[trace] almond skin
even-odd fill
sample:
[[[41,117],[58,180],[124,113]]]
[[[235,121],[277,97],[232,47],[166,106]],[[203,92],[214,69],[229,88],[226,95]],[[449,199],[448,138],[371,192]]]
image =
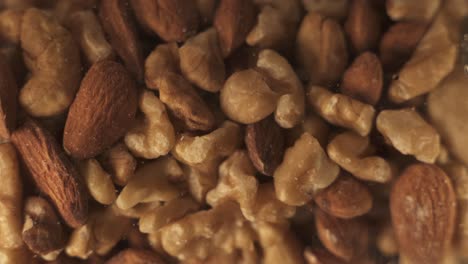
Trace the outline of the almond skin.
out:
[[[166,263],[157,255],[153,252],[148,250],[136,249],[131,248],[122,251],[107,261],[106,264],[161,264]]]
[[[397,180],[392,189],[390,199],[390,208],[393,225],[401,253],[407,257],[414,263],[421,263],[434,264],[441,263],[443,257],[452,240],[454,232],[456,216],[456,198],[452,184],[449,177],[437,166],[428,164],[418,163],[407,168]]]
[[[39,189],[47,195],[55,205],[62,217],[69,226],[75,228],[83,225],[86,221],[88,214],[88,203],[85,186],[77,171],[52,136],[36,122],[31,120],[28,120],[12,134],[12,141],[16,147]]]
[[[17,99],[17,85],[13,74],[11,70],[4,57],[0,55],[0,140],[9,140],[11,132],[15,127],[16,123]]]
[[[80,88],[75,99],[70,108],[65,126],[64,133],[63,142],[65,150],[73,157],[79,159],[84,159],[93,157],[99,154],[108,148],[124,135],[132,125],[134,121],[137,108],[137,89],[136,84],[126,69],[118,63],[111,61],[101,61],[94,64],[89,70],[82,81]]]

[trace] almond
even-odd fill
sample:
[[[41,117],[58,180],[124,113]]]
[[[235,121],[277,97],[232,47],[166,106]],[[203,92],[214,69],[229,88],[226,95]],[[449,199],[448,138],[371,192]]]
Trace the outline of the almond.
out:
[[[274,172],[282,160],[285,148],[285,137],[282,128],[278,126],[272,117],[268,117],[253,124],[247,125],[245,138],[245,142],[250,159],[257,170],[265,175],[272,176]]]
[[[119,253],[107,261],[106,264],[143,264],[164,264],[165,262],[155,253],[151,251],[147,250],[129,248],[129,249],[124,250]]]
[[[167,42],[175,41],[182,42],[197,32],[200,22],[197,6],[195,0],[131,0],[131,4],[140,23],[146,28],[151,30]]]
[[[6,62],[4,57],[0,55],[0,141],[9,139],[11,131],[15,128],[16,122],[17,100],[17,85],[13,74],[9,66]]]
[[[129,12],[127,0],[102,0],[100,5],[99,14],[103,28],[117,54],[121,57],[129,71],[136,76],[137,80],[143,80],[144,71],[142,49],[137,33],[134,21]]]
[[[363,102],[373,105],[376,105],[381,96],[383,87],[383,70],[379,58],[374,53],[366,52],[358,56],[344,74],[341,86],[341,92]]]
[[[221,1],[215,14],[214,21],[214,26],[218,32],[218,34],[222,52],[224,57],[228,56],[245,42],[245,39],[256,21],[256,14],[255,7],[252,0],[221,0]]]
[[[422,263],[433,264],[440,263],[446,251],[452,240],[455,226],[456,210],[456,196],[451,182],[448,176],[437,166],[428,164],[418,163],[407,168],[397,180],[392,189],[390,199],[390,206],[393,225],[400,249],[402,254],[406,256],[414,263]]]
[[[64,147],[69,154],[75,158],[80,159],[84,159],[96,156],[108,148],[127,132],[133,123],[137,109],[137,92],[136,84],[126,69],[118,63],[111,61],[101,61],[94,64],[89,70],[82,81],[80,88],[73,103],[70,108],[65,126],[63,141]]]
[[[28,120],[12,134],[12,140],[20,154],[33,179],[41,191],[48,195],[57,208],[62,217],[69,226],[74,227],[79,227],[85,223],[88,215],[88,206],[85,186],[77,171],[52,136],[36,122],[31,120]]]
[[[348,17],[345,23],[345,30],[350,40],[351,47],[357,55],[358,54],[364,51],[377,48],[381,33],[381,20],[380,15],[376,9],[372,0],[353,0],[350,6]]]
[[[367,187],[362,183],[356,180],[352,177],[348,175],[342,175],[323,191],[316,195],[315,201],[322,210],[334,216],[341,218],[352,218],[363,215],[371,210],[373,203],[373,199],[371,194]]]

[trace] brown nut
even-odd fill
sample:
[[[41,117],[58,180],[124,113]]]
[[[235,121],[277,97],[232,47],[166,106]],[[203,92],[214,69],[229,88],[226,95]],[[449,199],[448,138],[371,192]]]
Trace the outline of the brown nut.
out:
[[[379,113],[376,124],[378,130],[387,140],[394,147],[403,154],[407,155],[407,154],[415,156],[415,158],[423,162],[430,163],[434,163],[440,151],[440,137],[437,131],[428,123],[413,109],[407,109],[393,110],[385,110]]]
[[[141,45],[136,31],[135,24],[128,9],[128,4],[127,0],[102,0],[99,9],[99,15],[102,26],[116,52],[123,60],[127,69],[135,76],[137,80],[142,80],[144,72],[143,65],[143,58]]]
[[[194,34],[198,31],[200,20],[195,0],[129,0],[137,17],[141,25],[157,34],[164,40],[167,42],[175,41],[180,42],[184,41],[190,36]]]
[[[130,228],[132,224],[129,218],[124,217],[118,214],[118,210],[115,205],[106,207],[104,210],[97,211],[93,220],[92,226],[93,228],[93,235],[95,242],[95,252],[99,255],[104,256],[108,254],[114,247],[118,242],[124,238]]]
[[[429,22],[438,11],[442,1],[438,0],[420,0],[416,1],[394,0],[386,0],[386,7],[387,13],[392,20],[401,21],[399,20],[412,21],[416,21]]]
[[[110,175],[105,171],[103,169],[97,160],[93,159],[82,161],[78,163],[78,168],[82,177],[83,177],[88,190],[91,196],[98,202],[105,205],[110,205],[115,201],[116,197],[116,190],[113,183]]]
[[[283,130],[279,127],[271,117],[269,117],[253,124],[247,125],[245,136],[245,143],[250,159],[257,170],[265,175],[272,176],[274,172],[282,160],[285,147],[285,138]]]
[[[159,86],[160,98],[161,101],[166,104],[171,113],[180,120],[187,129],[192,130],[199,130],[206,131],[212,129],[215,124],[214,115],[211,110],[192,85],[181,76],[177,74],[167,74]]]
[[[215,14],[213,24],[217,31],[223,56],[227,58],[231,53],[242,45],[255,22],[255,7],[252,0],[221,0]]]
[[[187,183],[189,191],[193,198],[198,202],[202,204],[205,203],[205,199],[207,192],[215,188],[218,180],[218,168],[221,163],[221,158],[217,158],[195,165],[185,165],[183,168]]]
[[[79,227],[74,229],[70,236],[70,238],[65,249],[65,251],[68,256],[75,257],[82,259],[87,259],[90,255],[94,253],[95,245],[95,241],[93,233],[91,221],[88,221],[88,223]]]
[[[67,239],[64,228],[60,222],[52,206],[45,199],[38,197],[30,197],[25,201],[24,212],[24,217],[25,217],[22,235],[24,241],[30,250],[36,254],[45,255],[56,251],[60,252],[65,246]]]
[[[28,120],[12,134],[12,140],[39,189],[49,196],[52,201],[67,224],[72,227],[78,227],[85,223],[88,213],[88,202],[85,187],[80,176],[52,136],[34,121]]]
[[[160,44],[149,54],[145,61],[145,80],[146,86],[150,89],[154,90],[158,90],[162,82],[167,74],[180,72],[179,67],[179,52],[178,47],[176,43]]]
[[[128,263],[137,264],[165,264],[166,262],[162,260],[162,258],[152,251],[140,249],[129,248],[121,251],[106,262],[106,264],[124,264]]]
[[[25,247],[20,247],[22,248],[14,249],[10,249],[0,248],[0,259],[2,260],[2,264],[38,264],[38,262],[34,262],[36,258],[33,258],[33,257],[30,251]]]
[[[276,197],[276,193],[274,187],[274,183],[268,183],[260,184],[257,191],[254,204],[249,217],[252,221],[260,222],[277,223],[279,224],[286,223],[289,218],[293,217],[296,211],[296,207],[288,205],[282,202]]]
[[[305,117],[299,125],[287,131],[287,146],[292,145],[303,133],[307,132],[318,140],[322,147],[325,147],[328,142],[328,138],[330,130],[330,128],[327,122],[318,116],[314,114],[309,114],[305,116]]]
[[[329,186],[325,189],[317,194],[314,199],[317,205],[325,212],[336,217],[348,219],[363,215],[370,211],[373,205],[373,198],[368,188],[360,182],[347,175],[342,175]]]
[[[203,25],[212,24],[219,1],[220,0],[196,0],[196,4],[201,18],[201,24]]]
[[[102,154],[99,160],[104,169],[110,173],[113,179],[114,183],[120,186],[124,186],[133,175],[136,167],[137,163],[135,159],[129,152],[125,145],[120,142],[113,147]]]
[[[325,153],[316,139],[308,133],[304,133],[295,143],[292,147],[286,150],[283,161],[276,170],[274,174],[274,183],[277,197],[281,201],[287,204],[296,206],[303,205],[312,200],[314,195],[320,190],[325,188],[331,184],[338,176],[340,169],[336,164],[329,160]]]
[[[64,130],[63,143],[65,150],[73,157],[79,159],[84,159],[93,157],[101,153],[112,145],[127,132],[134,120],[137,109],[138,99],[136,84],[126,69],[118,63],[111,61],[99,61],[90,68],[81,83],[80,89],[69,111]]]
[[[376,238],[376,243],[377,247],[382,254],[386,256],[393,256],[398,254],[399,250],[395,235],[395,233],[393,228],[389,223],[379,230],[379,232]]]
[[[351,46],[355,53],[358,54],[368,50],[376,49],[381,33],[381,19],[379,14],[374,5],[374,1],[370,0],[353,0],[351,3],[349,13],[345,25],[345,30],[350,40]]]
[[[180,62],[180,67],[182,72],[186,78],[200,88],[209,92],[215,93],[221,89],[225,79],[225,68],[218,38],[217,31],[213,28],[211,28],[203,32],[202,32],[187,40],[179,50]]]
[[[348,59],[348,55],[344,33],[340,25],[334,20],[323,16],[314,12],[305,16],[299,28],[296,41],[296,58],[303,72],[303,79],[308,80],[313,84],[324,85],[333,85],[338,81],[345,70]]]
[[[340,94],[334,94],[326,89],[319,86],[311,86],[308,91],[307,96],[308,102],[319,115],[332,124],[345,127],[353,130],[362,136],[367,136],[370,132],[372,128],[375,113],[375,109],[370,105],[362,103],[347,96]]]
[[[8,65],[4,56],[0,55],[0,141],[8,140],[12,131],[16,125],[17,99],[16,100],[18,90],[15,78],[9,64]]]
[[[373,105],[376,105],[380,99],[383,87],[383,70],[379,58],[374,54],[370,52],[364,52],[355,59],[349,68],[345,71],[340,88],[341,92],[355,99],[360,100],[365,103]]]
[[[390,206],[393,225],[400,249],[401,253],[408,257],[412,261],[416,263],[439,263],[450,245],[454,233],[456,212],[456,198],[452,184],[447,175],[437,166],[419,163],[408,167],[397,180],[392,189],[390,200]]]
[[[304,256],[307,264],[345,264],[344,260],[341,259],[332,254],[328,251],[326,249],[320,248],[316,248],[312,249],[310,248],[306,248],[304,252]]]
[[[24,14],[24,10],[16,10],[9,9],[0,11],[0,40],[10,42],[16,44],[20,43],[21,33],[22,19]]]
[[[315,216],[315,222],[319,239],[322,243],[330,252],[344,260],[349,261],[362,255],[366,251],[369,244],[369,232],[367,224],[361,219],[348,219],[348,220],[336,218],[320,210],[317,210]]]
[[[348,10],[349,0],[302,0],[303,5],[306,10],[310,13],[312,12],[316,12],[328,17],[335,19],[340,20],[344,19],[348,14]]]

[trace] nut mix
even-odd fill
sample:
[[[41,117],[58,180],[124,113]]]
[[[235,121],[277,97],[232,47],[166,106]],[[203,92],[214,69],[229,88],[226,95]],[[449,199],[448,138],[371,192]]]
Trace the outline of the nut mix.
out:
[[[464,0],[71,0],[0,0],[0,179],[4,183],[0,188],[0,264],[140,263],[163,264],[177,263],[362,264],[452,264],[468,261],[468,80],[463,59],[468,56],[460,43],[466,41],[468,1]]]

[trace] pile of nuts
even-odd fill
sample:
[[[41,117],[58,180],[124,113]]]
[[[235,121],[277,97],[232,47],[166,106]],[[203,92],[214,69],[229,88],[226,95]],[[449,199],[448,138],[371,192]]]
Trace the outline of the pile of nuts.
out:
[[[0,203],[0,264],[78,263],[101,264],[226,263],[263,264],[454,264],[468,257],[468,77],[464,70],[467,55],[466,43],[468,0],[0,0]]]

